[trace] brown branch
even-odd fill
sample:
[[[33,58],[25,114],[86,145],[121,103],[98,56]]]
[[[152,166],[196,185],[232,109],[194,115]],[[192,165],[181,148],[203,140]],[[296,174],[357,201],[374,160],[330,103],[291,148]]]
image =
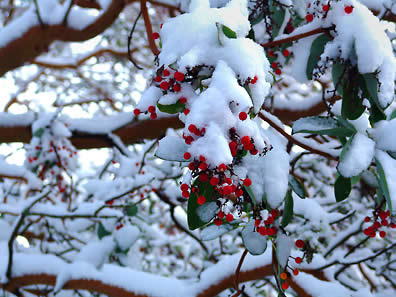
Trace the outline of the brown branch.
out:
[[[158,56],[160,52],[158,49],[152,36],[153,34],[152,27],[150,19],[148,12],[147,5],[147,0],[140,0],[141,11],[143,15],[146,31],[149,44],[150,48],[152,52],[155,56]]]
[[[13,179],[20,180],[26,183],[27,183],[27,179],[25,177],[17,176],[6,175],[0,174],[0,179],[5,178],[9,179]]]
[[[314,35],[322,33],[328,33],[328,32],[330,28],[319,28],[300,34],[296,35],[286,38],[274,41],[261,44],[261,45],[263,48],[267,48],[276,47],[285,43],[296,41],[300,39],[308,37]]]
[[[73,4],[74,4],[80,7],[85,8],[89,8],[98,9],[98,10],[102,9],[102,8],[99,3],[94,0],[73,0]]]
[[[240,295],[241,293],[241,291],[239,289],[239,276],[242,265],[245,258],[249,250],[245,249],[241,257],[236,270],[235,275],[235,288],[237,291],[237,292],[234,296],[236,297]]]
[[[30,63],[32,64],[48,68],[57,69],[63,69],[67,68],[71,69],[75,69],[82,65],[83,64],[88,60],[93,57],[96,57],[101,56],[106,54],[110,54],[116,56],[126,58],[124,57],[128,57],[128,52],[126,51],[119,51],[114,49],[108,48],[103,48],[105,49],[100,49],[95,51],[88,55],[87,55],[76,61],[65,63],[48,62],[44,60],[34,60]],[[132,53],[137,51],[137,49],[134,49],[130,51],[132,52]]]
[[[290,135],[281,128],[270,119],[268,117],[261,113],[259,113],[259,117],[265,121],[272,127],[282,135],[289,141],[311,152],[322,156],[328,159],[333,160],[338,160],[338,157],[335,157],[325,152],[316,149],[311,147],[310,146],[299,141],[292,136]]]
[[[55,40],[66,41],[85,41],[94,37],[101,33],[111,25],[117,18],[125,5],[124,1],[118,0],[113,0],[106,11],[105,11],[91,24],[81,30],[74,29],[63,25],[47,25],[43,27],[39,25],[34,26],[29,29],[18,38],[12,41],[0,48],[0,59],[2,62],[0,65],[0,76],[3,76],[7,72],[21,66],[27,62],[32,60],[44,52],[48,50],[50,44]]]

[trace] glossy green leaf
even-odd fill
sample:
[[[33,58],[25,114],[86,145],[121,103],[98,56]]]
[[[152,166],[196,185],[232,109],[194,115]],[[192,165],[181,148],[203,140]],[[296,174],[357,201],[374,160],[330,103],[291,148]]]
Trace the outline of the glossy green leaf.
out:
[[[380,161],[376,158],[375,159],[378,174],[377,179],[380,189],[383,195],[384,195],[388,205],[388,208],[392,214],[392,203],[389,191],[387,179],[382,165]]]
[[[285,199],[285,204],[283,212],[283,216],[281,221],[281,225],[282,227],[286,227],[291,221],[293,216],[293,210],[294,204],[292,194],[290,190],[288,191],[287,191]]]
[[[285,10],[279,5],[276,4],[276,2],[274,6],[271,0],[270,10],[271,11],[272,27],[272,37],[274,38],[280,34],[282,34],[282,32],[279,32],[280,29],[283,23],[285,16]]]
[[[254,205],[256,205],[257,202],[255,201],[257,201],[255,196],[253,192],[250,187],[248,187],[244,186],[244,188],[247,193],[251,199]]]
[[[132,204],[134,205],[130,205],[126,206],[125,211],[128,216],[134,216],[138,213],[138,209],[136,205]]]
[[[332,78],[334,86],[336,86],[339,94],[343,95],[343,87],[342,89],[343,83],[343,77],[345,74],[345,69],[344,65],[338,63],[334,63],[332,67]]]
[[[298,133],[309,133],[321,135],[337,136],[342,137],[348,137],[354,134],[356,130],[353,126],[345,121],[340,121],[337,117],[336,119],[327,117],[319,116],[313,116],[300,119],[294,122],[292,132],[293,134]]]
[[[236,32],[231,29],[228,27],[224,25],[222,25],[222,30],[225,36],[232,39],[236,39],[237,37],[237,36]]]
[[[43,135],[44,131],[44,128],[40,128],[36,130],[33,134],[34,137],[38,137],[39,138]]]
[[[360,89],[358,85],[354,85],[348,81],[345,81],[343,85],[343,96],[342,101],[341,114],[344,119],[355,120],[359,118],[366,109],[363,103],[363,98],[359,96]]]
[[[177,103],[168,105],[163,105],[159,103],[157,103],[157,106],[160,111],[163,112],[170,114],[175,114],[181,112],[183,112],[185,108],[185,104],[183,104],[178,101]]]
[[[352,186],[351,183],[351,179],[349,178],[344,178],[343,176],[339,175],[336,180],[334,186],[335,195],[337,203],[338,202],[340,202],[346,199],[349,195],[351,191]]]
[[[289,185],[291,188],[300,198],[305,199],[308,195],[306,191],[304,186],[292,175],[290,173],[289,178]]]
[[[101,239],[106,236],[111,235],[111,232],[107,231],[101,222],[99,222],[97,230],[97,234],[99,239]]]
[[[208,223],[200,219],[198,212],[198,208],[201,206],[197,202],[198,196],[202,195],[205,196],[207,202],[212,201],[215,195],[214,191],[214,187],[208,182],[200,182],[199,179],[196,179],[193,185],[194,187],[198,187],[199,191],[198,193],[191,192],[188,200],[187,211],[187,219],[190,230],[196,229]]]
[[[396,117],[396,109],[394,110],[390,113],[390,114],[388,118],[389,121],[395,119]]]
[[[267,248],[267,237],[260,234],[255,230],[254,221],[254,219],[251,219],[246,225],[242,231],[241,233],[242,237],[242,240],[244,245],[251,255],[259,255],[263,253],[264,253]]]
[[[306,75],[309,80],[311,80],[312,79],[313,71],[317,64],[319,60],[321,54],[323,53],[326,43],[330,41],[331,39],[328,35],[324,34],[322,34],[314,40],[311,46],[310,53],[307,64],[306,69]]]

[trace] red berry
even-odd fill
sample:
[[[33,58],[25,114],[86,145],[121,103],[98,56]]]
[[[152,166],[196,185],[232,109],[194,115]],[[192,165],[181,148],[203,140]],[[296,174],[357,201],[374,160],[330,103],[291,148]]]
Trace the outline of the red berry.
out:
[[[180,84],[176,84],[173,86],[173,90],[176,92],[180,92],[181,91],[181,87]]]
[[[230,186],[225,186],[224,188],[223,186],[223,191],[224,195],[230,195],[232,192],[232,187]]]
[[[366,222],[370,222],[371,221],[370,217],[366,216],[364,220]]]
[[[188,115],[190,111],[189,109],[184,109],[183,113],[186,115]]]
[[[187,198],[191,195],[190,194],[188,191],[183,191],[182,193],[182,197]]]
[[[219,171],[224,172],[225,172],[227,168],[225,164],[223,163],[218,166]]]
[[[208,167],[208,165],[207,164],[203,162],[203,163],[200,164],[199,167],[202,171],[206,170]]]
[[[162,74],[164,75],[162,76],[169,76],[170,75],[170,71],[168,69],[164,69]]]
[[[273,50],[269,50],[271,51],[268,51],[268,56],[271,57],[275,57],[275,54]]]
[[[116,230],[118,230],[122,228],[123,228],[123,224],[120,224],[116,226]]]
[[[240,112],[239,114],[239,118],[242,122],[243,121],[247,119],[247,113],[245,112]]]
[[[376,221],[377,222],[374,222],[373,226],[375,229],[379,229],[381,226],[380,222]]]
[[[299,270],[298,269],[294,269],[293,272],[293,273],[296,277],[299,273]]]
[[[268,235],[267,230],[266,228],[262,226],[263,227],[258,227],[257,230],[260,234],[260,235],[264,236]]]
[[[223,223],[221,219],[215,219],[214,222],[215,225],[218,226],[222,225],[222,223]]]
[[[289,284],[285,282],[283,283],[282,284],[282,288],[283,290],[287,290],[289,288]]]
[[[201,162],[205,162],[206,160],[206,158],[202,155],[200,155],[199,159]]]
[[[162,77],[160,76],[156,76],[155,79],[156,82],[161,82],[162,81]]]
[[[156,113],[152,113],[150,116],[150,118],[154,120],[155,119],[157,118],[157,114]]]
[[[227,213],[226,220],[228,222],[232,222],[234,219],[233,215],[229,213],[228,215]]]
[[[329,8],[329,5],[325,4],[327,5],[323,5],[322,7],[323,11],[327,12]]]
[[[285,49],[283,52],[283,55],[286,57],[288,57],[290,54],[289,50]]]
[[[287,278],[287,273],[284,272],[280,274],[280,278],[283,280],[286,280]]]
[[[155,106],[150,106],[149,105],[148,110],[150,113],[154,113],[156,110]]]
[[[243,190],[242,189],[238,189],[235,193],[236,196],[239,197],[243,195]]]
[[[381,238],[384,238],[386,236],[386,232],[384,231],[380,231],[379,234]]]
[[[248,178],[246,178],[246,180],[245,178],[243,182],[244,186],[249,187],[252,183],[252,181]]]
[[[241,143],[245,146],[249,144],[250,144],[251,140],[249,136],[243,136],[241,139]]]
[[[383,220],[387,218],[388,215],[387,214],[385,211],[380,211],[379,213],[379,217]]]
[[[258,78],[257,76],[254,76],[253,80],[251,80],[251,84],[255,84],[257,82]]]
[[[274,62],[271,64],[271,67],[275,69],[276,68],[278,67],[278,63]]]
[[[160,84],[160,88],[164,90],[168,90],[169,88],[169,83],[165,81],[164,81]]]
[[[296,257],[295,260],[296,263],[298,264],[302,263],[302,258],[300,257]]]
[[[296,240],[295,244],[297,248],[303,248],[305,244],[304,241],[299,239],[300,240]]]
[[[220,219],[224,218],[225,217],[225,213],[223,211],[219,211],[218,214],[217,214]]]
[[[261,225],[261,220],[260,219],[256,219],[255,222],[255,227],[259,227],[260,223]]]
[[[194,124],[190,124],[188,128],[188,130],[192,133],[194,133],[197,129],[197,128]]]
[[[107,206],[108,205],[112,205],[114,202],[114,200],[110,200],[105,202]]]
[[[158,39],[159,37],[159,33],[158,32],[154,32],[153,34],[152,32],[152,38],[154,39]]]
[[[311,14],[307,14],[305,18],[307,22],[312,22],[313,20],[313,15]]]
[[[273,209],[270,211],[271,217],[272,215],[274,219],[275,218],[279,216],[279,213],[278,209]]]
[[[187,102],[187,98],[183,97],[182,96],[179,100],[180,103],[185,104]]]
[[[210,184],[213,186],[217,185],[219,183],[219,179],[216,177],[212,177],[210,180]]]
[[[199,205],[203,205],[206,201],[206,198],[203,196],[199,196],[197,200],[197,202]]]
[[[191,158],[191,154],[189,152],[185,152],[187,153],[184,153],[184,159],[188,160],[189,159]]]
[[[346,6],[344,9],[345,13],[349,14],[353,12],[353,6]]]
[[[184,191],[188,191],[189,187],[187,184],[182,184],[180,187],[181,190]]]
[[[192,170],[196,169],[196,166],[194,162],[191,162],[188,166],[190,170]]]
[[[237,146],[237,143],[233,141],[229,143],[229,147],[231,150],[235,150]]]
[[[184,74],[181,72],[178,71],[174,73],[174,76],[175,80],[180,82],[184,80]]]
[[[281,75],[282,71],[279,67],[278,69],[275,70],[275,74],[280,75]]]

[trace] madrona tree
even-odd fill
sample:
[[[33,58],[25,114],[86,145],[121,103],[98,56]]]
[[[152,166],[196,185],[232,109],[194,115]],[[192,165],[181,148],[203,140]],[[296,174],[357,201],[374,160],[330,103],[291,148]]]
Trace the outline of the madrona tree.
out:
[[[0,103],[0,152],[0,287],[4,296],[220,296],[385,297],[394,295],[396,288],[395,240],[396,184],[395,40],[395,4],[391,1],[219,0],[163,1],[81,0],[53,1],[8,1],[1,7],[0,52],[0,84],[3,98]]]

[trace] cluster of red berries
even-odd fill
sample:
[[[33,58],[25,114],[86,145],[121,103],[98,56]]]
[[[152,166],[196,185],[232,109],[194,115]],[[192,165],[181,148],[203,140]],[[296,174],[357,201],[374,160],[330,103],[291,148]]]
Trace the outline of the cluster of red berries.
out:
[[[345,6],[344,8],[344,12],[347,14],[351,14],[353,11],[353,6]],[[309,14],[306,15],[305,18],[308,23],[313,21],[314,17],[313,15],[309,13]],[[322,10],[327,14],[327,11],[328,13],[330,7],[328,6],[330,5],[326,4],[322,6]],[[311,4],[309,2],[308,7],[309,9],[311,5]]]
[[[275,70],[275,74],[279,75],[283,72],[282,71],[279,67],[278,69],[279,64],[277,62],[273,62],[272,64],[271,62],[271,67]]]
[[[170,69],[162,69],[164,70],[159,69],[156,74],[154,81],[158,87],[164,91],[164,92],[171,91],[176,93],[181,91],[181,82],[185,80],[185,74],[179,71],[175,71]],[[157,119],[156,107],[152,105],[153,106],[149,106],[147,111],[150,113],[150,119]],[[136,107],[133,112],[135,116],[138,116],[142,111]],[[185,97],[181,97],[179,100],[180,103],[184,104],[188,101]],[[188,109],[184,109],[184,114],[187,115],[190,111]]]
[[[281,286],[283,290],[287,290],[289,287],[289,283],[288,285],[287,279],[290,278],[291,275],[290,272],[286,271],[280,274],[280,278],[282,283]],[[293,275],[296,276],[299,274],[299,270],[297,269],[290,268],[292,272]]]
[[[255,219],[255,224],[256,230],[260,235],[265,236],[275,236],[277,233],[277,227],[273,225],[275,221],[279,216],[279,211],[276,209],[272,209],[267,219],[264,220],[260,218]]]
[[[390,214],[389,210],[385,211],[380,210],[372,219],[368,216],[363,220],[367,223],[373,221],[373,224],[367,228],[363,230],[363,233],[367,236],[372,237],[372,238],[376,236],[376,232],[382,227],[389,227],[393,229],[396,228],[396,224],[392,223],[389,224],[388,220],[387,219],[390,215]],[[379,235],[382,239],[386,236],[386,232],[382,230],[380,232],[379,230]]]
[[[275,61],[271,63],[271,66],[274,70],[275,74],[280,75],[282,74],[282,71],[280,67],[280,63]],[[277,58],[278,56],[277,52],[276,54],[276,49],[271,49],[273,50],[269,50],[267,54],[269,58]],[[288,49],[284,49],[282,52],[283,56],[286,57],[290,56],[291,53],[290,52]]]

